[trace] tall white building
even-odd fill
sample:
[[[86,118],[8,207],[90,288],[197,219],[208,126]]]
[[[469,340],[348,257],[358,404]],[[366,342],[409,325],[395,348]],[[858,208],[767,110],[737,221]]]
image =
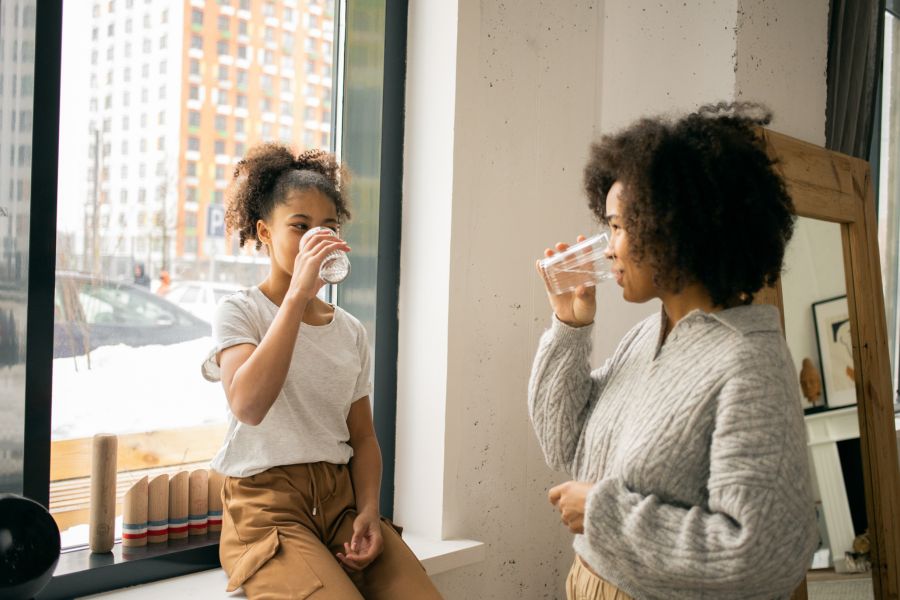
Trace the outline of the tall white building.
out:
[[[87,156],[87,183],[83,209],[84,222],[73,249],[84,256],[80,268],[110,277],[128,276],[134,263],[153,263],[159,268],[173,256],[177,196],[183,30],[183,3],[179,0],[96,0],[91,4],[90,42],[67,50],[83,53],[84,76],[88,84],[88,119],[85,149]],[[85,10],[80,4],[70,10]]]
[[[298,149],[331,146],[334,34],[334,0],[93,0],[87,5],[69,2],[64,15],[59,225],[60,268],[91,271],[116,279],[129,277],[135,264],[142,262],[151,278],[164,268],[177,278],[220,278],[225,274],[214,264],[219,261],[234,271],[242,261],[256,266],[259,260],[226,244],[221,232],[224,192],[236,161],[253,145],[261,141],[282,140]]]

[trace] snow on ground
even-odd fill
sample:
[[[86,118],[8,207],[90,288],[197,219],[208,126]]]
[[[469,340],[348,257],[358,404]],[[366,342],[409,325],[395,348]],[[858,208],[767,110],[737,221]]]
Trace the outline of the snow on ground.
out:
[[[177,344],[145,346],[137,348],[119,345],[98,348],[90,353],[90,370],[85,356],[55,359],[53,365],[53,400],[51,436],[54,441],[92,436],[97,433],[125,434],[224,422],[227,406],[221,384],[208,382],[200,375],[200,367],[214,344],[212,338],[206,337]]]
[[[66,530],[60,531],[61,543],[61,548],[66,549],[73,549],[77,547],[89,545],[89,535],[90,533],[88,524],[82,524],[73,526]],[[122,527],[123,519],[122,515],[116,515],[114,522],[114,530],[115,528],[114,538],[120,540],[122,536]]]

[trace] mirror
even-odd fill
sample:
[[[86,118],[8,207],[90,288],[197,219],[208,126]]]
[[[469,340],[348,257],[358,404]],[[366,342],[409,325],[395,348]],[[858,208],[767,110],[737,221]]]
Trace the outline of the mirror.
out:
[[[833,598],[874,598],[871,574],[871,557],[863,480],[854,364],[840,224],[800,217],[786,255],[781,282],[785,336],[795,364],[801,401],[805,414],[812,485],[819,526],[819,545],[808,575],[808,596],[811,600]]]
[[[877,235],[874,186],[869,163],[761,128],[759,134],[784,177],[799,219],[797,232],[786,257],[786,271],[781,281],[757,296],[757,302],[774,304],[782,309],[787,340],[801,373],[804,357],[819,371],[822,397],[819,401],[815,373],[807,367],[803,383],[808,411],[805,418],[815,488],[819,497],[828,549],[837,571],[854,569],[858,557],[851,554],[849,563],[844,548],[865,555],[865,545],[853,546],[857,531],[868,529],[868,557],[871,564],[871,576],[863,574],[855,589],[843,589],[853,581],[822,582],[811,576],[796,591],[792,598],[896,598],[900,593],[900,471],[898,467],[897,421],[894,408]],[[857,512],[856,523],[849,505],[858,501],[860,479],[862,483],[865,525]],[[847,449],[857,438],[859,449],[855,454]],[[811,347],[810,324],[817,338]],[[846,352],[848,339],[853,361]],[[844,294],[840,293],[840,279],[844,281]],[[871,594],[864,583],[871,582]]]

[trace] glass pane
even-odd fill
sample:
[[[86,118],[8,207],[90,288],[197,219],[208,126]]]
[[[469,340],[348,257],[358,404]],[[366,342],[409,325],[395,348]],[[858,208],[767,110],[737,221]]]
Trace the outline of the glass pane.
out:
[[[210,323],[217,304],[224,296],[262,281],[268,273],[267,257],[224,237],[224,192],[235,164],[251,146],[263,141],[284,141],[298,150],[332,146],[334,10],[332,1],[208,0],[203,6],[180,0],[96,0],[64,4],[57,278],[50,509],[62,529],[64,547],[86,543],[90,438],[99,432],[119,434],[119,497],[143,475],[205,467],[220,445],[225,431],[226,401],[220,385],[203,381],[199,366],[212,346]]]
[[[888,341],[895,390],[900,386],[898,379],[898,345],[900,341],[900,305],[897,300],[900,289],[900,213],[900,171],[897,166],[900,161],[900,21],[888,12],[885,17],[882,98],[880,166],[879,171],[879,246],[881,250],[882,276],[885,298]]]
[[[22,493],[23,449],[24,445],[26,321],[27,311],[30,222],[30,205],[36,0],[14,0],[0,2],[0,416],[0,488],[0,492]]]
[[[819,523],[820,543],[808,576],[809,598],[813,600],[839,597],[873,598],[873,591],[868,556],[865,551],[868,527],[860,448],[855,375],[840,225],[801,217],[786,254],[782,285],[786,338],[795,363],[805,416],[812,481]]]
[[[900,343],[900,244],[900,161],[900,20],[895,16],[895,12],[885,12],[884,48],[882,82],[881,146],[880,150],[879,189],[879,244],[881,255],[889,349],[891,356],[892,374],[895,392],[894,403],[894,428],[900,431]],[[900,432],[897,437],[897,450],[900,455]]]
[[[374,357],[377,267],[378,223],[380,199],[381,123],[384,65],[384,31],[385,11],[384,2],[367,0],[347,3],[347,21],[346,44],[349,50],[344,59],[344,110],[341,123],[341,157],[353,174],[350,191],[353,211],[353,217],[345,233],[346,238],[353,249],[351,257],[352,267],[351,276],[338,288],[338,302],[366,326]]]

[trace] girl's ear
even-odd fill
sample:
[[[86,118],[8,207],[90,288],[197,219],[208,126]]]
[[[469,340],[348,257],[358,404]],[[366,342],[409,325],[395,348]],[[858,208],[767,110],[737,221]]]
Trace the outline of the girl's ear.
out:
[[[264,244],[264,245],[269,246],[271,241],[271,233],[264,220],[259,219],[256,224],[257,236],[258,240]]]

